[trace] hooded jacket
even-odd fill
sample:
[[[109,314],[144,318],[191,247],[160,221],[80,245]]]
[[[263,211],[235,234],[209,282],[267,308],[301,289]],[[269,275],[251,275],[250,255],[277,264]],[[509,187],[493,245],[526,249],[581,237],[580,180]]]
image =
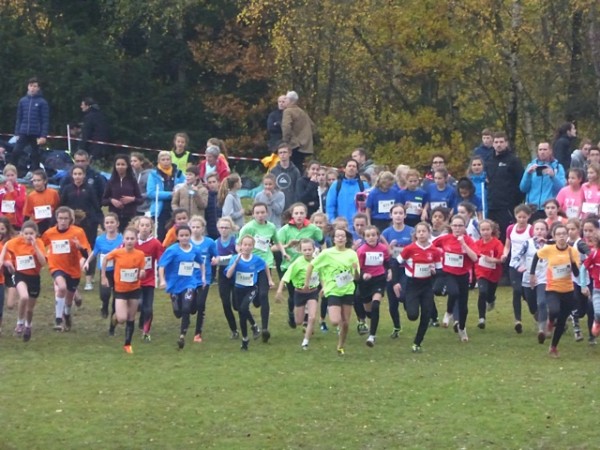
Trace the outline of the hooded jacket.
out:
[[[348,221],[352,228],[352,218],[357,212],[355,198],[356,194],[360,192],[360,187],[358,182],[358,178],[349,179],[344,176],[341,180],[339,179],[332,183],[327,194],[326,203],[326,208],[328,219],[331,222],[340,216],[345,217]],[[338,194],[337,184],[341,182],[342,184]],[[369,187],[365,182],[364,187]]]
[[[521,202],[522,194],[519,189],[519,184],[523,174],[523,167],[521,162],[515,154],[511,150],[507,149],[499,154],[495,153],[489,160],[485,161],[485,168],[488,178],[486,202],[488,210],[493,210],[512,209]]]
[[[173,167],[173,174],[169,177],[157,167],[148,174],[147,189],[147,196],[150,201],[150,206],[149,210],[152,217],[158,218],[162,211],[164,202],[172,203],[171,202],[175,185],[185,183],[185,177],[181,171],[174,166]],[[158,204],[156,201],[156,193],[158,189]]]
[[[565,171],[562,165],[555,159],[551,161],[542,161],[536,158],[528,165],[523,174],[519,187],[521,191],[526,194],[526,203],[536,205],[538,210],[543,209],[543,203],[550,198],[555,198],[561,188],[565,186],[566,182]],[[546,174],[539,174],[536,170],[529,174],[528,171],[532,165],[545,166],[552,168],[555,174],[552,178]]]
[[[49,130],[49,107],[40,90],[35,96],[26,95],[20,99],[18,103],[15,130],[15,134],[19,136],[26,136],[47,137]]]

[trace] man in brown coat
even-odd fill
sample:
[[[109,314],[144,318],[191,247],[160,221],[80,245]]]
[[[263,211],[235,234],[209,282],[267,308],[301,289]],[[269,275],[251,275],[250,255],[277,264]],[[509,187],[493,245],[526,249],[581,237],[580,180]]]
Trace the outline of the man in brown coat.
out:
[[[303,173],[304,168],[304,160],[306,156],[314,154],[313,143],[313,136],[315,129],[315,125],[306,112],[297,106],[298,98],[298,94],[294,91],[289,91],[286,95],[286,106],[283,112],[282,125],[282,129],[283,141],[289,143],[292,150],[291,162]]]

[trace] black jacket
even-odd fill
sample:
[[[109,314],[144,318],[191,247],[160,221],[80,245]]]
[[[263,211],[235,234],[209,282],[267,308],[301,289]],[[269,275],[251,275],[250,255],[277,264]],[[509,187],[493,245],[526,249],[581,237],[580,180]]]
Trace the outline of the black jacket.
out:
[[[97,172],[92,168],[88,166],[86,170],[86,176],[84,184],[85,184],[92,188],[96,195],[98,204],[101,204],[105,189],[106,184],[106,180],[101,174]],[[60,188],[61,192],[68,185],[74,183],[70,175],[67,176],[63,177],[60,183]]]
[[[566,135],[562,135],[554,142],[553,147],[553,154],[554,158],[558,160],[565,170],[567,174],[571,164],[571,144],[574,139]]]
[[[87,140],[108,142],[110,139],[109,127],[104,113],[99,109],[98,105],[93,104],[84,114],[81,137],[82,141],[80,142],[79,149],[83,149],[96,158],[103,156],[105,155],[103,153],[107,151],[108,147],[101,144],[88,143]]]
[[[485,162],[485,169],[488,177],[487,194],[486,198],[488,210],[507,209],[513,210],[513,208],[522,202],[523,195],[520,191],[519,186],[524,171],[522,163],[516,155],[511,150],[507,150],[499,154],[494,153],[491,158]]]
[[[82,223],[92,224],[95,223],[97,224],[102,222],[103,218],[103,214],[101,210],[100,204],[93,189],[85,181],[79,188],[73,184],[69,184],[61,189],[60,194],[60,202],[61,206],[67,206],[74,210],[80,209],[86,213],[86,218]]]
[[[276,150],[276,147],[282,139],[282,130],[281,126],[283,113],[283,110],[277,109],[270,113],[267,119],[267,129],[269,136],[268,140],[268,144],[269,150],[274,151]]]
[[[296,187],[296,201],[304,203],[307,206],[308,212],[307,216],[309,219],[311,215],[319,209],[319,204],[318,183],[310,180],[310,178],[303,176],[297,180]]]

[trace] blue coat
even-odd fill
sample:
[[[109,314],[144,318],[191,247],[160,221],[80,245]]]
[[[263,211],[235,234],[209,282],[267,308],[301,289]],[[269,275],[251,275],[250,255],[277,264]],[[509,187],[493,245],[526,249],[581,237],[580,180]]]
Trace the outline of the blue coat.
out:
[[[541,161],[536,158],[528,165],[523,174],[519,187],[521,191],[526,194],[526,203],[531,204],[535,204],[539,210],[543,209],[543,203],[550,198],[555,198],[561,188],[565,186],[566,182],[565,171],[562,165],[555,159],[550,162],[545,162]],[[555,172],[554,178],[544,174],[539,176],[536,171],[528,173],[529,168],[535,164],[542,166],[550,166]]]
[[[22,136],[26,136],[47,137],[49,130],[49,108],[48,104],[40,92],[33,96],[26,95],[19,100],[17,110],[15,130],[15,135]]]
[[[356,194],[360,192],[358,180],[357,178],[349,179],[344,177],[341,181],[342,185],[338,195],[337,188],[337,184],[341,182],[339,179],[332,183],[328,191],[326,201],[326,208],[328,219],[331,223],[336,217],[342,216],[347,219],[351,229],[352,227],[352,218],[357,212],[355,200]],[[365,191],[368,187],[368,183],[364,183]]]
[[[171,203],[174,187],[175,186],[185,182],[185,177],[181,171],[174,166],[173,167],[173,175],[166,183],[164,177],[160,174],[158,168],[153,169],[148,175],[147,186],[147,197],[150,201],[150,207],[149,209],[151,217],[158,218],[162,211],[164,201]],[[158,204],[156,201],[156,192],[158,188]]]

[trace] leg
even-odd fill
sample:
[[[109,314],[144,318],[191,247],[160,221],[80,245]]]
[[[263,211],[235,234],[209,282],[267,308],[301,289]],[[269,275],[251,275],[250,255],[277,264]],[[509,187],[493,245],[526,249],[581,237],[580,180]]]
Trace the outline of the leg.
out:
[[[129,299],[124,301],[126,309],[126,317],[127,321],[125,333],[125,346],[131,346],[132,339],[135,328],[135,317],[138,307],[139,300],[135,299]]]
[[[415,338],[414,343],[417,347],[420,347],[428,328],[428,324],[431,310],[434,300],[433,293],[430,287],[424,284],[419,290],[419,302],[421,309],[420,319],[417,331]],[[413,348],[413,350],[419,350],[418,348],[416,349]]]
[[[553,334],[552,338],[552,342],[551,346],[556,349],[561,337],[564,332],[566,322],[574,307],[575,303],[573,295],[573,292],[555,295],[558,302],[558,307],[554,306],[555,309],[558,308],[558,316],[556,322],[556,327]]]
[[[480,277],[477,281],[479,293],[478,296],[478,311],[480,322],[481,323],[485,324],[487,306],[489,295],[489,286],[490,282],[486,279]]]
[[[261,318],[263,337],[265,333],[268,333],[268,328],[270,311],[269,298],[268,299],[269,290],[268,279],[264,271],[259,273],[258,280],[258,294],[261,307]]]
[[[352,311],[352,305],[342,304],[340,310],[340,334],[338,340],[338,349],[343,349],[345,345],[349,327],[349,322],[351,317]]]
[[[511,266],[509,270],[509,274],[512,290],[512,298],[514,317],[516,323],[520,323],[522,318],[521,314],[522,284],[522,273],[518,272],[519,271]]]
[[[468,314],[468,306],[469,284],[469,276],[470,275],[466,274],[457,279],[458,283],[459,291],[458,303],[459,307],[459,330],[465,330],[466,326],[466,322]]]
[[[381,294],[375,294],[371,303],[371,311],[370,332],[370,336],[376,337],[378,326],[380,315],[380,305],[382,297]]]
[[[295,317],[295,311],[294,298],[295,288],[291,282],[286,284],[287,289],[288,293],[288,322],[289,326],[293,329],[298,325],[302,325],[302,319],[299,323]]]
[[[313,333],[314,328],[316,320],[316,316],[318,305],[317,298],[308,300],[306,306],[306,310],[308,314],[308,319],[306,328],[304,336],[304,340],[308,343],[309,340]],[[318,293],[314,294],[318,296]]]
[[[206,302],[209,291],[209,285],[208,285],[197,288],[197,304],[198,308],[196,322],[195,336],[201,337],[203,326],[205,314]],[[197,338],[195,337],[195,342]]]
[[[143,331],[146,336],[149,336],[153,318],[154,286],[142,286],[142,305],[141,312],[144,318],[143,323]]]
[[[224,314],[231,332],[233,333],[237,333],[237,327],[235,317],[233,313],[232,305],[233,285],[230,280],[225,277],[222,273],[219,273],[219,279],[218,284],[219,290],[219,294],[222,304]]]
[[[391,281],[386,288],[388,299],[388,305],[389,313],[393,323],[394,330],[400,330],[399,298],[395,294],[392,287]]]

